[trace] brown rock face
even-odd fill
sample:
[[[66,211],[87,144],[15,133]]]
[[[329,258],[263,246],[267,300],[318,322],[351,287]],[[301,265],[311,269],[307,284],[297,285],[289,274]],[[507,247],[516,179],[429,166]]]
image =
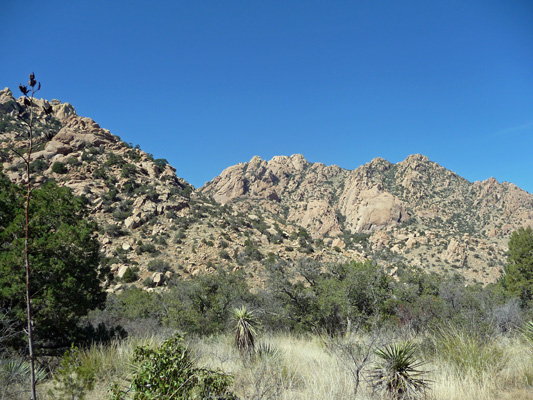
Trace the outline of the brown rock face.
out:
[[[406,210],[401,201],[396,198],[389,193],[385,192],[381,192],[376,188],[361,191],[356,198],[349,196],[351,202],[344,204],[344,208],[347,222],[349,227],[355,232],[368,232],[385,229],[408,219]]]
[[[301,155],[278,156],[267,162],[255,156],[250,162],[228,168],[218,177],[201,188],[199,192],[212,196],[215,200],[258,213],[272,213],[285,216],[287,221],[306,228],[314,239],[321,238],[354,235],[355,240],[365,240],[365,234],[375,251],[373,257],[384,257],[381,262],[401,261],[424,267],[447,268],[448,264],[460,269],[466,275],[470,274],[469,264],[476,267],[472,277],[489,281],[500,275],[504,260],[505,247],[509,234],[518,227],[533,225],[533,196],[509,183],[499,183],[492,178],[486,181],[471,183],[431,161],[423,155],[416,154],[395,165],[379,157],[351,172],[335,166],[308,163]],[[354,246],[354,242],[339,246],[339,239],[327,240],[344,250]],[[366,252],[371,248],[363,246]],[[470,244],[465,243],[466,236]]]
[[[88,146],[99,146],[106,145],[117,142],[117,139],[108,131],[103,129],[95,122],[91,118],[79,117],[74,115],[67,117],[64,121],[64,125],[60,131],[54,136],[52,141],[48,143],[47,147],[53,146],[57,146],[57,142],[70,146],[72,149],[76,150]]]
[[[242,163],[224,170],[221,175],[203,187],[200,192],[210,195],[218,202],[225,204],[241,198],[253,199],[258,204],[274,212],[280,212],[283,207],[289,206],[288,220],[308,229],[313,237],[336,236],[342,232],[335,210],[329,202],[334,193],[335,188],[330,182],[345,171],[336,166],[326,166],[322,164],[312,164],[305,160],[302,155],[297,154],[289,157],[285,156],[275,156],[268,162],[255,155],[249,163]]]

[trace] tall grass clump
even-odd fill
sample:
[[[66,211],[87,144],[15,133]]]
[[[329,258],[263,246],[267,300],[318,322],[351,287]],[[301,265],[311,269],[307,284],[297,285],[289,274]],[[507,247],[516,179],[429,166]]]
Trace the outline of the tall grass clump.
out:
[[[521,330],[522,335],[531,346],[533,346],[533,321],[527,321],[529,322],[525,323]]]
[[[509,358],[507,353],[500,343],[501,338],[497,335],[483,334],[473,331],[467,332],[464,330],[454,327],[440,329],[431,339],[433,358],[437,360],[443,361],[453,367],[455,372],[458,376],[475,378],[480,379],[487,375],[493,377],[499,374],[506,366]]]

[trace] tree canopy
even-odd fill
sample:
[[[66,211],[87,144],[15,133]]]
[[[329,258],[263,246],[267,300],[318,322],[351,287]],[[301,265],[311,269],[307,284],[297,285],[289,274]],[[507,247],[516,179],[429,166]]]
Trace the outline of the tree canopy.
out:
[[[59,187],[53,182],[48,182],[40,188],[33,191],[30,207],[30,241],[29,245],[31,269],[30,291],[32,295],[33,312],[36,338],[41,347],[52,347],[69,344],[76,332],[80,318],[90,310],[104,305],[106,294],[100,285],[107,271],[98,268],[99,262],[99,244],[96,237],[97,224],[89,219],[85,199],[74,196],[67,187]],[[21,333],[26,322],[24,259],[24,198],[20,187],[8,181],[4,175],[0,174],[0,312],[14,322]],[[20,346],[23,334],[16,339]]]
[[[503,278],[503,284],[505,288],[510,294],[520,298],[524,306],[533,300],[533,231],[531,227],[526,228],[519,228],[517,231],[513,232],[509,241],[508,262],[505,269],[505,274]]]

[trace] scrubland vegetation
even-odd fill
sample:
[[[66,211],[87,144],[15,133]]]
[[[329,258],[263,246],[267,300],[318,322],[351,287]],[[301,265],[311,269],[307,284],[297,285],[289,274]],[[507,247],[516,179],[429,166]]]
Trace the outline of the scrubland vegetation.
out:
[[[322,335],[280,333],[260,335],[258,346],[263,346],[254,358],[244,359],[235,347],[231,333],[204,337],[189,336],[187,346],[197,367],[220,371],[233,376],[230,389],[240,399],[345,399],[354,398],[367,399],[392,398],[374,391],[368,372],[378,360],[373,353],[362,371],[361,382],[355,398],[354,393],[355,385],[354,372],[361,360],[355,355],[368,350],[364,347],[372,340],[372,334],[351,335],[334,338]],[[414,398],[443,399],[528,399],[532,397],[530,385],[533,372],[531,347],[519,335],[499,335],[487,336],[483,342],[468,338],[465,332],[448,332],[449,337],[443,343],[439,333],[414,335],[408,332],[381,332],[378,342],[383,342],[411,340],[417,345],[417,358],[425,362],[423,369],[428,372],[423,376],[429,386],[425,394]],[[80,395],[86,392],[86,399],[109,399],[108,389],[114,382],[125,391],[137,368],[133,362],[134,350],[137,346],[159,347],[166,336],[153,334],[120,340],[114,340],[107,344],[95,344],[80,351],[77,355],[78,365],[70,371],[73,381],[68,391],[57,383],[66,377],[54,373],[56,381],[49,379],[38,386],[42,398],[84,398]],[[3,386],[4,398],[26,398],[22,397],[10,397],[6,393],[16,394],[17,385]],[[155,396],[138,398],[168,398]],[[447,347],[453,343],[457,348]]]
[[[529,304],[510,294],[502,283],[488,286],[468,285],[458,275],[445,277],[404,268],[397,279],[391,278],[372,262],[337,265],[322,265],[309,259],[289,263],[271,258],[265,261],[262,285],[249,286],[242,271],[219,271],[189,279],[173,279],[165,291],[153,292],[132,288],[117,295],[109,295],[104,309],[91,312],[83,322],[101,334],[99,342],[86,341],[68,350],[61,361],[60,354],[42,356],[38,398],[92,399],[213,398],[270,399],[349,399],[416,398],[439,399],[528,399],[533,397],[533,334]],[[4,398],[26,398],[24,362],[14,363],[18,353],[5,347],[0,376]],[[155,378],[157,383],[169,381],[196,382],[185,395],[161,391],[147,380]],[[393,379],[402,362],[406,364],[404,378],[417,384],[414,391],[394,391]],[[247,345],[238,347],[238,333],[248,330]],[[187,375],[169,379],[177,371]],[[154,362],[159,356],[161,365]]]

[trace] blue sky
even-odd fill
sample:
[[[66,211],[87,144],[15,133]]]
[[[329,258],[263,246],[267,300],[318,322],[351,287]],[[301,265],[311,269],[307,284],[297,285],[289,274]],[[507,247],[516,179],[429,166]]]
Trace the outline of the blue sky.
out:
[[[308,160],[353,169],[379,156],[396,163],[417,152],[472,181],[493,178],[511,182],[533,194],[533,3],[529,1],[452,1],[149,1],[93,1],[3,2],[0,14],[0,86],[16,89],[32,70],[43,84],[41,97],[72,103],[79,115],[91,117],[104,128],[160,158],[167,158],[181,176],[198,188],[232,164],[248,161],[256,154],[267,160],[276,155],[303,154]]]

